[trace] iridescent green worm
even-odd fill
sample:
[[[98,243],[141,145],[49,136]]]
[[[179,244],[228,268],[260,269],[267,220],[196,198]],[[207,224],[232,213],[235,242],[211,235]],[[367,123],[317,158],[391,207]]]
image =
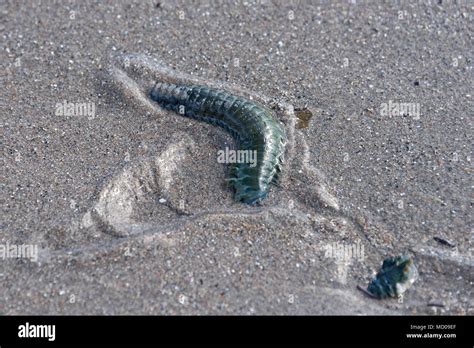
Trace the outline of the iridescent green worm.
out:
[[[368,285],[367,291],[373,296],[381,299],[389,297],[396,297],[400,296],[414,283],[418,276],[418,272],[414,264],[413,259],[408,256],[401,255],[399,256],[386,258],[383,262],[382,267]]]
[[[239,150],[256,151],[257,155],[257,165],[246,163],[236,163],[232,165],[230,183],[235,191],[235,200],[250,204],[256,203],[266,197],[271,184],[276,182],[282,166],[286,139],[284,129],[280,123],[272,116],[272,112],[258,103],[242,97],[233,95],[225,91],[200,85],[178,85],[159,81],[150,92],[150,98],[158,103],[161,107],[198,120],[222,127],[233,136],[238,144]]]

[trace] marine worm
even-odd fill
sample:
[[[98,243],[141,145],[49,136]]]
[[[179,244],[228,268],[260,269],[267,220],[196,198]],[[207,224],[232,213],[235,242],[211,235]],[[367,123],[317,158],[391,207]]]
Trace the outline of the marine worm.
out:
[[[231,176],[228,180],[235,192],[234,200],[250,204],[260,202],[267,195],[270,185],[276,183],[282,167],[286,139],[284,129],[280,123],[272,116],[272,112],[258,103],[242,97],[233,95],[225,91],[200,85],[180,85],[164,82],[157,82],[150,92],[150,98],[158,103],[163,108],[174,111],[182,115],[206,122],[221,127],[231,134],[237,142],[239,150],[256,151],[257,157],[256,165],[248,163],[235,163],[231,165]]]
[[[396,297],[400,296],[414,283],[418,276],[418,272],[414,264],[413,259],[408,256],[401,255],[399,256],[386,258],[383,262],[382,267],[368,285],[367,291],[375,297],[381,299],[389,297]]]

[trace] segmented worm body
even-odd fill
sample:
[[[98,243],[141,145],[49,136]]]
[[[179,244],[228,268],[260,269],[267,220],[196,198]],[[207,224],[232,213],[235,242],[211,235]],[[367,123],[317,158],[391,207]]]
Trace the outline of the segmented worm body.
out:
[[[391,297],[396,297],[400,296],[414,283],[418,276],[418,272],[415,266],[412,258],[404,255],[386,258],[383,262],[382,268],[379,271],[369,284],[367,291],[374,296],[380,299]]]
[[[285,134],[282,125],[274,119],[271,112],[264,107],[252,101],[239,96],[236,96],[224,91],[199,85],[178,85],[170,83],[158,82],[150,92],[150,97],[162,107],[186,116],[220,126],[230,133],[237,141],[239,150],[257,151],[257,164],[252,166],[248,163],[233,163],[231,169],[231,178],[228,179],[235,191],[235,200],[250,204],[260,201],[267,195],[270,184],[275,182],[282,166],[285,142]]]

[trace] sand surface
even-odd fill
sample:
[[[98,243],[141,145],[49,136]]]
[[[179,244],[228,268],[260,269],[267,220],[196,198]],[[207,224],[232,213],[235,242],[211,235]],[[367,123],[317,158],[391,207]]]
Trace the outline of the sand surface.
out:
[[[2,139],[0,244],[37,246],[39,259],[0,258],[0,314],[474,314],[472,298],[474,260],[472,253],[472,180],[473,2],[431,1],[418,4],[369,2],[243,1],[235,4],[204,1],[155,1],[142,2],[36,1],[29,4],[10,1],[0,3],[1,70],[0,119]],[[217,162],[217,150],[235,145],[231,137],[219,128],[157,109],[142,93],[160,72],[150,61],[172,68],[178,77],[219,86],[269,105],[291,134],[284,179],[260,206],[250,207],[233,201],[232,191],[224,184],[228,167]],[[357,284],[365,287],[385,257],[400,254],[412,255],[421,275],[401,300],[373,300],[356,289]],[[294,109],[308,108],[313,116],[306,128],[296,128]],[[66,103],[93,105],[86,114],[75,111],[69,116],[57,110]],[[385,106],[399,103],[414,106],[407,114],[384,113]],[[434,237],[449,241],[454,247],[437,242]],[[340,248],[353,252],[338,257]],[[131,61],[123,60],[132,52]]]

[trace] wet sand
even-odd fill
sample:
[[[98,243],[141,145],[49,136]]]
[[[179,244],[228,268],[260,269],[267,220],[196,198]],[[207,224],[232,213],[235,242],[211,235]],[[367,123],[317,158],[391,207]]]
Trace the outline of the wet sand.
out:
[[[382,4],[371,2],[319,4],[268,1],[214,4],[167,1],[93,3],[80,1],[65,3],[45,2],[20,6],[14,1],[0,4],[2,38],[0,108],[3,147],[0,244],[31,245],[38,247],[38,260],[0,258],[0,313],[8,314],[473,314],[472,291],[473,256],[469,189],[472,184],[472,4],[447,2],[426,4]],[[139,69],[141,60],[126,63],[112,59],[130,53],[157,60],[181,75],[234,90],[268,104],[293,135],[282,187],[275,187],[260,207],[250,207],[233,201],[233,193],[226,185],[227,167],[217,162],[217,150],[235,145],[231,137],[219,128],[154,108],[127,79],[146,87],[152,74]],[[357,284],[365,287],[385,257],[400,254],[412,255],[421,275],[401,300],[372,300],[356,289]],[[297,129],[293,109],[307,108],[314,114],[306,128]],[[124,74],[121,79],[112,73],[114,67]],[[351,250],[340,258],[340,250]]]

